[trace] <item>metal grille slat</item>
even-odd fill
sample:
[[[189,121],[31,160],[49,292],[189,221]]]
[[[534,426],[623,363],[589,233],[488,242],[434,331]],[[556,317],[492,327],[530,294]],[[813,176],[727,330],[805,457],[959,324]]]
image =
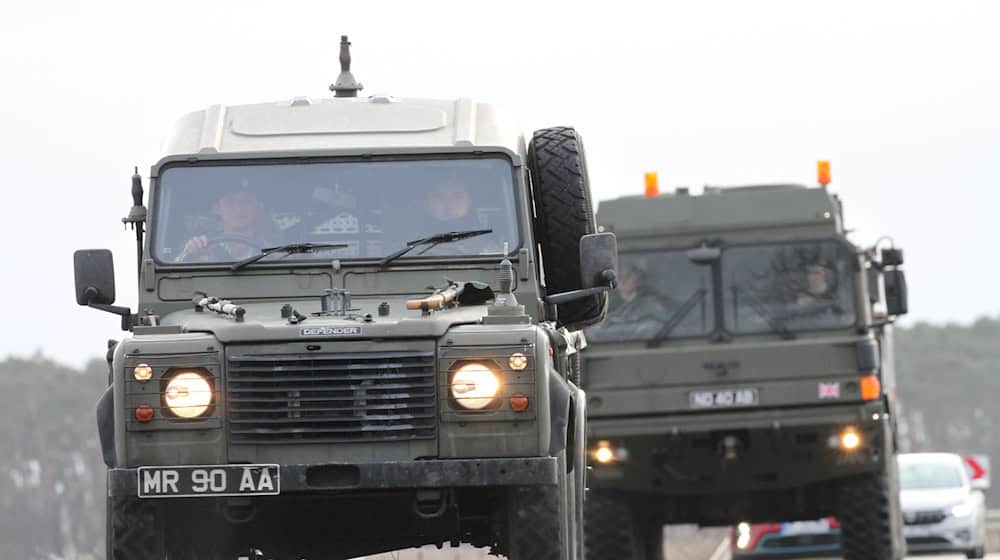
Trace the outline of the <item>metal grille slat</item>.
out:
[[[435,398],[433,391],[427,391],[424,392],[368,394],[366,400],[370,401],[374,400],[385,401]],[[287,394],[275,395],[270,393],[258,393],[243,397],[230,397],[229,403],[255,403],[284,402],[289,400]],[[326,396],[319,396],[297,397],[294,400],[302,402],[316,402],[329,401],[333,402],[346,401],[354,401],[358,399],[355,395],[345,396],[339,396],[330,395]]]
[[[228,429],[233,443],[321,443],[373,441],[401,441],[435,438],[437,424],[434,353],[430,351],[354,352],[353,353],[232,355],[228,359],[227,394]]]

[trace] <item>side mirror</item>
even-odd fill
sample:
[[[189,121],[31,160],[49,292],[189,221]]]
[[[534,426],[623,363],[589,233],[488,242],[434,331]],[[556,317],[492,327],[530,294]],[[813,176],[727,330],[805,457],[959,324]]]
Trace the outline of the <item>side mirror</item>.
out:
[[[74,253],[74,265],[77,303],[82,306],[86,306],[117,315],[121,316],[121,328],[126,331],[131,330],[135,322],[135,318],[128,307],[121,307],[112,305],[115,300],[115,291],[114,268],[112,253],[106,249],[95,249],[91,250],[79,250]]]
[[[615,288],[617,280],[618,254],[616,236],[612,233],[597,233],[581,236],[579,244],[581,283],[582,289],[550,295],[544,298],[545,303],[551,306],[561,305],[602,294]],[[601,308],[602,317],[605,307],[602,303]]]
[[[581,275],[581,288],[586,289],[598,287],[613,287],[617,279],[618,261],[617,243],[615,233],[596,233],[582,236],[579,243]]]
[[[76,301],[80,306],[95,305],[112,305],[115,300],[115,283],[113,257],[109,249],[92,249],[90,250],[77,250],[74,254],[74,262],[76,293]]]
[[[903,315],[908,312],[908,299],[907,288],[904,271],[893,269],[884,271],[883,278],[886,300],[886,309],[887,313],[890,317]]]
[[[685,253],[692,263],[700,265],[710,265],[719,260],[722,251],[717,247],[710,247],[702,245],[703,246],[689,250]]]

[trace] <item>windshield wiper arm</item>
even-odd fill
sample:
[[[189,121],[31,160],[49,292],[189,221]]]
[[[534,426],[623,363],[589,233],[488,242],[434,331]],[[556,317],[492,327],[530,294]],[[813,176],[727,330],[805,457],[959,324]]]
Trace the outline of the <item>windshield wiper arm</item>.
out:
[[[676,327],[707,295],[707,290],[704,288],[699,288],[678,308],[654,337],[648,341],[647,346],[652,347],[657,346],[667,339],[671,333]]]
[[[431,245],[424,252],[439,244],[447,243],[492,233],[493,229],[480,229],[476,230],[454,231],[436,234],[428,237],[407,242],[406,246],[383,258],[380,262],[380,267],[383,268],[393,261],[403,256],[419,246],[426,245]]]
[[[766,321],[771,328],[773,333],[779,334],[782,338],[789,340],[796,338],[795,334],[790,331],[786,325],[786,321],[783,317],[775,315],[769,312],[763,303],[755,296],[749,292],[746,292],[752,309],[762,318]]]
[[[263,248],[259,254],[252,256],[231,265],[231,270],[236,271],[241,269],[251,264],[255,263],[268,256],[275,253],[296,254],[310,253],[323,250],[331,250],[345,248],[349,246],[347,244],[339,243],[296,243],[267,248]]]

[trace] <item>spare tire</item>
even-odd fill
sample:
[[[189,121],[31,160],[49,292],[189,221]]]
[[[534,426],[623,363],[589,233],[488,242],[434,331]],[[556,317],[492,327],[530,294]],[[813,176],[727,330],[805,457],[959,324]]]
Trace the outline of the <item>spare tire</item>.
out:
[[[582,236],[596,232],[596,226],[590,192],[582,140],[576,130],[570,127],[553,127],[536,131],[528,147],[528,164],[532,182],[535,210],[535,230],[537,241],[541,248],[544,275],[547,292],[553,294],[581,289],[581,270],[579,256],[579,241]],[[606,314],[607,296],[603,294],[560,305],[558,309],[558,325],[574,330],[599,322]]]

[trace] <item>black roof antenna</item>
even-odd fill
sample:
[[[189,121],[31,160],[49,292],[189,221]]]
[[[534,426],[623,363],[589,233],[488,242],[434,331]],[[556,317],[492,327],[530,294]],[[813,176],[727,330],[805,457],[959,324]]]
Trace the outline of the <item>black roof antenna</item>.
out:
[[[133,203],[128,216],[121,219],[126,228],[130,226],[134,229],[136,234],[137,256],[137,263],[140,274],[142,269],[144,226],[147,216],[147,210],[143,205],[143,200],[144,190],[142,184],[142,180],[136,165],[131,181],[132,182],[131,191]]]
[[[358,91],[363,90],[363,85],[357,82],[350,70],[351,61],[350,48],[350,43],[347,35],[341,36],[339,60],[341,67],[341,71],[335,83],[330,85],[329,89],[334,92],[335,97],[357,97]]]

